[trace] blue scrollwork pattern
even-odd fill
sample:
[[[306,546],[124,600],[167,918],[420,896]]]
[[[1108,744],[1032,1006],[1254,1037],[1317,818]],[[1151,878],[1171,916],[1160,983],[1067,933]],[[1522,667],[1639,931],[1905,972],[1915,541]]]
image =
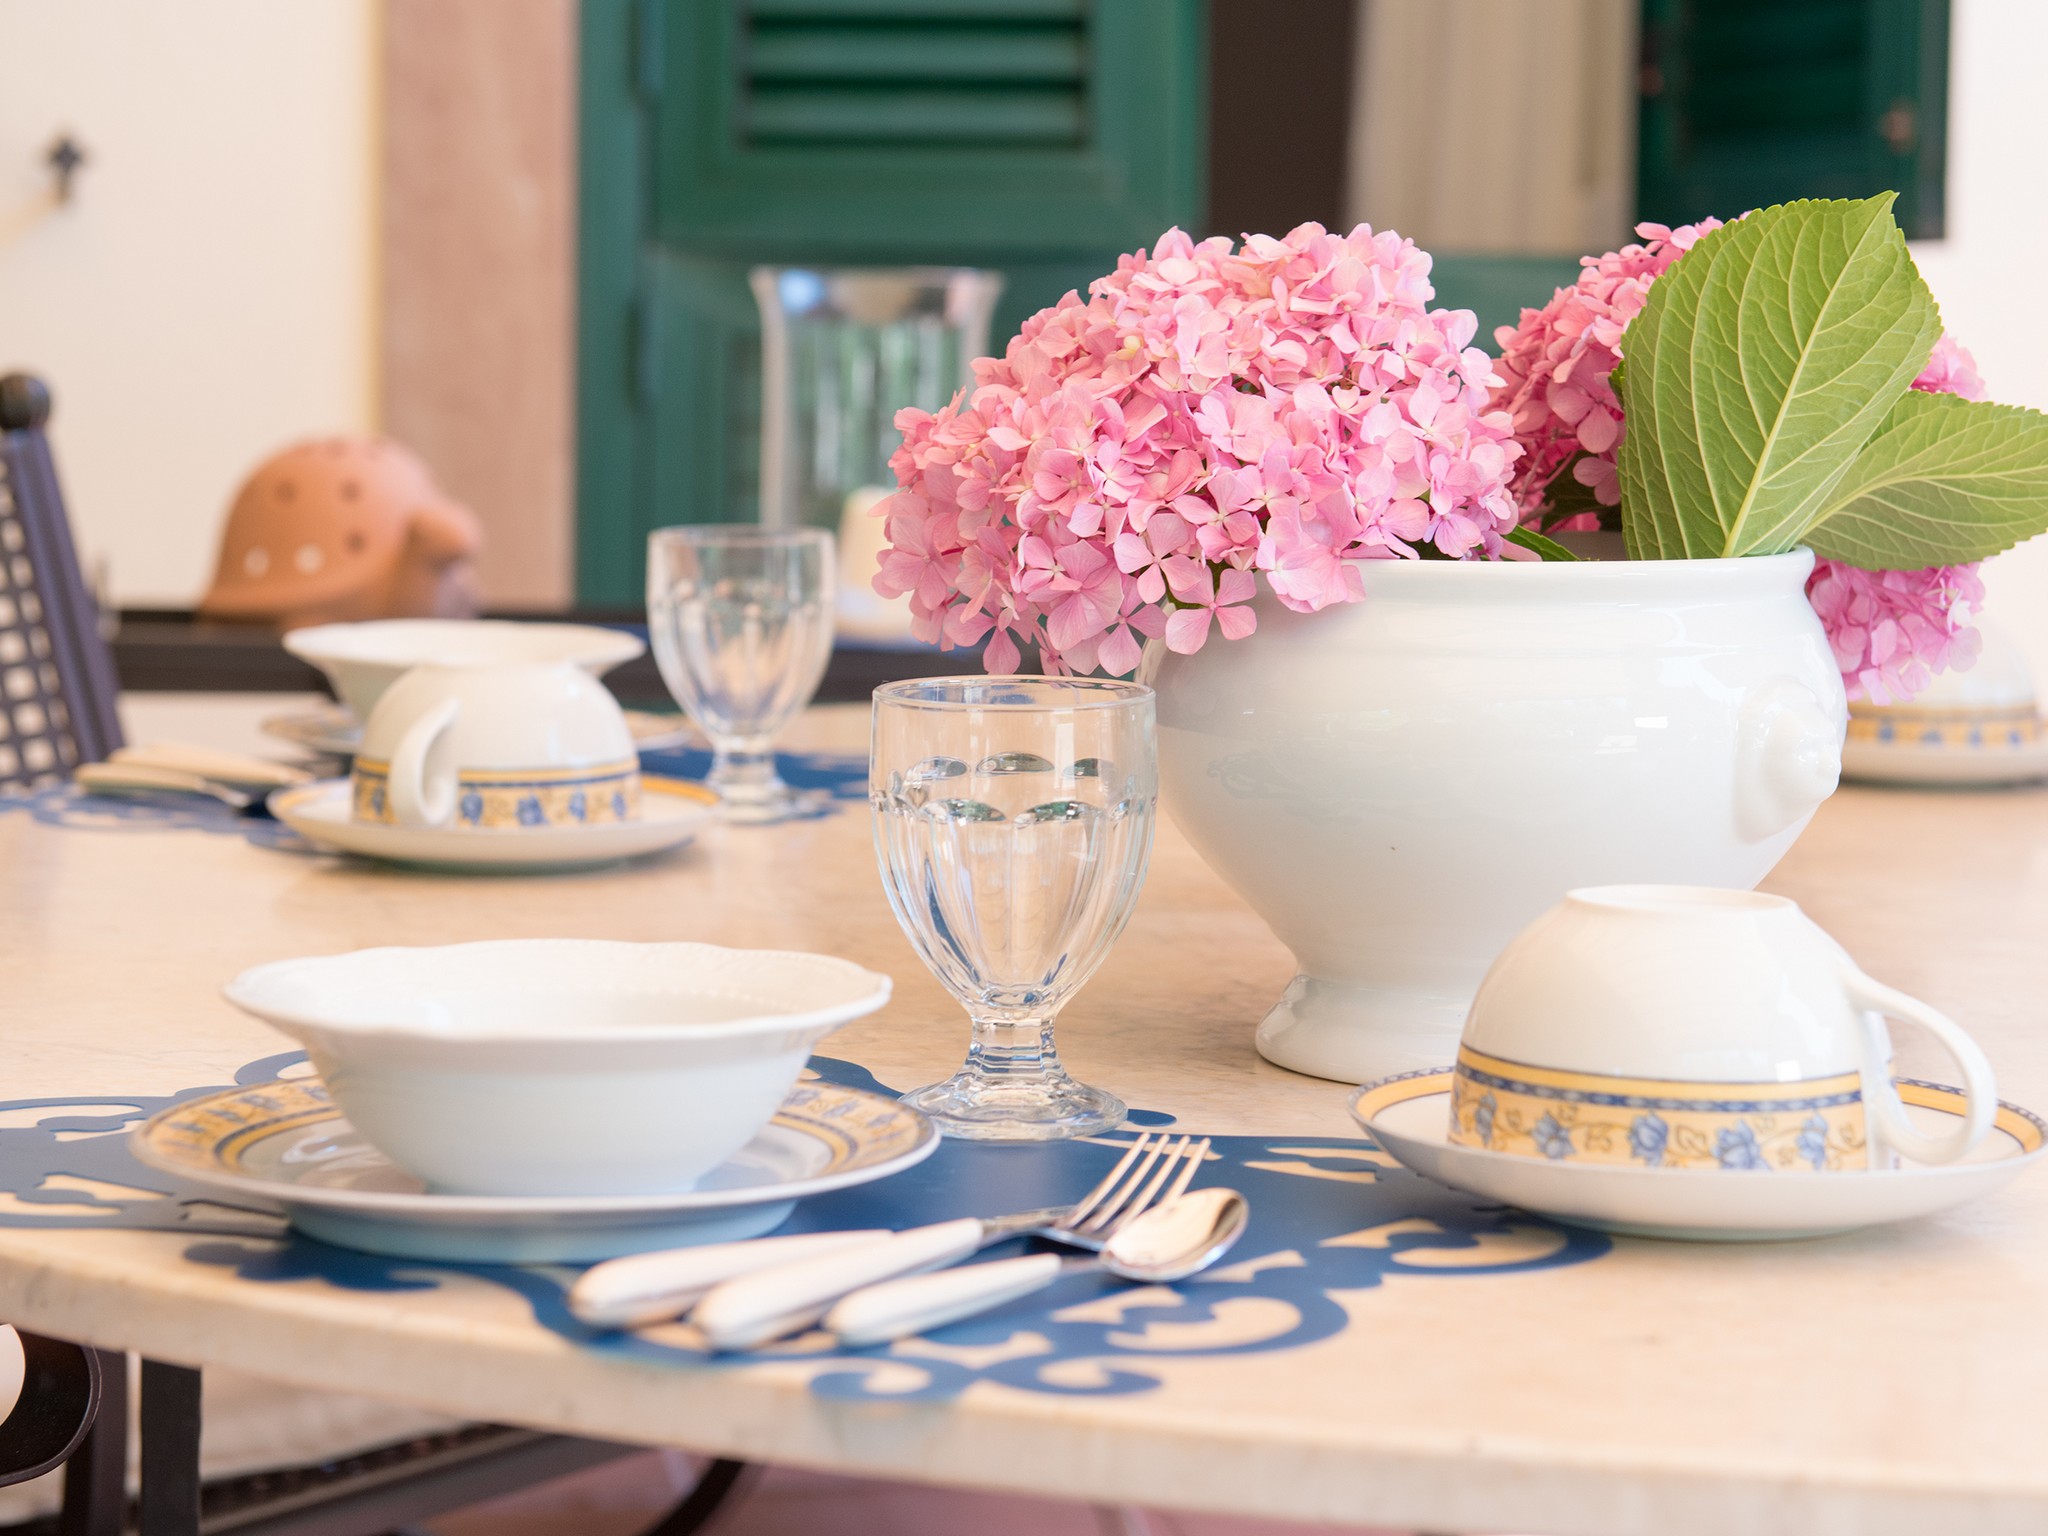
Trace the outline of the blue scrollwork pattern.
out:
[[[768,1353],[811,1365],[810,1389],[821,1398],[944,1402],[980,1381],[1054,1395],[1123,1395],[1155,1389],[1167,1361],[1297,1349],[1349,1328],[1359,1298],[1395,1275],[1445,1280],[1547,1269],[1591,1261],[1610,1251],[1610,1240],[1458,1194],[1408,1173],[1369,1141],[1353,1138],[1218,1137],[1203,1182],[1235,1186],[1251,1198],[1252,1224],[1235,1250],[1210,1272],[1175,1287],[1132,1287],[1094,1275],[1069,1275],[1050,1290],[914,1340],[868,1350],[836,1350],[813,1336]],[[262,1217],[217,1209],[129,1157],[123,1131],[155,1110],[225,1085],[209,1085],[170,1095],[0,1102],[0,1186],[18,1198],[0,1224],[53,1227],[144,1227],[191,1232],[182,1261],[225,1269],[247,1284],[318,1281],[347,1291],[401,1292],[431,1289],[460,1272],[519,1294],[538,1324],[593,1351],[668,1363],[679,1369],[744,1370],[756,1358],[707,1355],[682,1324],[631,1334],[592,1333],[569,1316],[562,1269],[441,1264],[356,1253],[266,1226]],[[890,1180],[805,1201],[784,1230],[913,1225],[962,1214],[995,1214],[1066,1199],[1095,1182],[1120,1153],[1123,1136],[1029,1149],[949,1143],[924,1163]],[[304,1061],[294,1052],[253,1062],[235,1075],[239,1085],[269,1081]],[[854,1063],[815,1058],[820,1075],[855,1086],[882,1087]]]

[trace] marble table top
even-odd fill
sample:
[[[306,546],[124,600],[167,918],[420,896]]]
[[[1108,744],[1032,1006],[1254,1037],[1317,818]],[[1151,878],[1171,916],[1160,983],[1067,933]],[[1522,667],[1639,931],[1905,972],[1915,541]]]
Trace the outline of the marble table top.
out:
[[[908,1341],[857,1398],[813,1390],[822,1364],[799,1355],[715,1370],[657,1355],[594,1348],[540,1322],[528,1296],[454,1270],[427,1284],[350,1285],[313,1269],[252,1280],[175,1232],[7,1227],[20,1196],[0,1194],[0,1319],[75,1339],[479,1418],[783,1463],[1125,1503],[1449,1531],[1614,1533],[2038,1531],[2048,1519],[2048,1464],[2034,1411],[2048,1354],[2048,1179],[2028,1178],[1976,1206],[1915,1224],[1815,1242],[1717,1247],[1618,1239],[1588,1262],[1430,1273],[1390,1263],[1370,1287],[1335,1291],[1344,1325],[1293,1349],[1181,1353],[1134,1313],[1129,1348],[1159,1350],[1147,1391],[1029,1391],[982,1378],[950,1400],[891,1399],[889,1375],[947,1347]],[[254,962],[363,946],[525,935],[700,940],[836,952],[895,975],[895,1002],[831,1040],[828,1051],[902,1087],[945,1075],[965,1048],[965,1018],[918,964],[889,914],[874,868],[864,807],[771,829],[721,828],[680,856],[594,873],[489,880],[393,871],[177,824],[68,827],[61,818],[0,809],[0,1081],[6,1100],[173,1092],[215,1082],[289,1044],[220,1000],[220,982]],[[1798,898],[1875,975],[1957,1016],[1987,1044],[2006,1098],[2048,1106],[2048,791],[1945,793],[1846,788],[1833,798],[1767,886]],[[1293,971],[1288,954],[1165,822],[1139,912],[1109,961],[1060,1021],[1062,1050],[1076,1074],[1204,1132],[1296,1143],[1313,1178],[1371,1184],[1370,1164],[1341,1171],[1312,1153],[1356,1140],[1341,1086],[1293,1075],[1255,1056],[1252,1027]],[[155,702],[146,730],[244,745],[248,724],[279,702],[211,700],[202,711]],[[864,750],[865,710],[839,706],[807,715],[790,744],[850,754]],[[1946,1075],[1933,1049],[1901,1039],[1904,1069]],[[1386,1249],[1391,1235],[1369,1229],[1329,1236]],[[1253,1310],[1217,1326],[1269,1327]]]

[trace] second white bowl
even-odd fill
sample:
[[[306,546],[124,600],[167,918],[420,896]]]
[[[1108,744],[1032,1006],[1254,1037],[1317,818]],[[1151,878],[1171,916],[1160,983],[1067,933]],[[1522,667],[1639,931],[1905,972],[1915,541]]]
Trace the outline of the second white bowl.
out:
[[[227,999],[301,1042],[353,1127],[395,1161],[443,1191],[479,1194],[542,1195],[644,1194],[686,1190],[765,1127],[798,1077],[813,1045],[840,1025],[878,1009],[890,997],[891,979],[831,956],[685,943],[645,944],[587,940],[508,940],[422,948],[384,948],[272,963],[244,972],[225,988]]]
[[[289,631],[282,640],[286,650],[325,672],[339,698],[364,722],[387,687],[411,667],[424,663],[467,665],[510,661],[538,663],[570,662],[598,675],[645,652],[645,643],[634,634],[601,626],[497,620],[397,619],[323,625]]]

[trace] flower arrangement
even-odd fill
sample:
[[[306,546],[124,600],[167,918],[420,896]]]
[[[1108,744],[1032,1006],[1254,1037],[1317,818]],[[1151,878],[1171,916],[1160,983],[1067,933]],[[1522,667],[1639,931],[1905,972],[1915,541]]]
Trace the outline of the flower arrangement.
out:
[[[2048,416],[1984,402],[1971,359],[1946,337],[1885,196],[1861,202],[1798,202],[1680,229],[1643,225],[1644,243],[1585,260],[1580,280],[1499,333],[1500,369],[1473,342],[1472,313],[1430,309],[1429,257],[1406,239],[1362,225],[1342,237],[1310,223],[1285,236],[1193,241],[1177,230],[1025,324],[1002,358],[977,361],[974,385],[937,413],[901,411],[878,592],[909,597],[918,636],[946,646],[987,641],[986,666],[1007,672],[1030,642],[1048,671],[1132,671],[1147,637],[1181,653],[1253,632],[1258,590],[1301,612],[1363,597],[1355,562],[1367,559],[1572,559],[1547,533],[1618,523],[1633,559],[1727,557],[1813,547],[1820,558],[1809,587],[1850,693],[1888,703],[1976,654],[1964,607],[1982,599],[1974,562],[2048,528]]]
[[[1493,361],[1472,343],[1477,321],[1469,311],[1430,310],[1429,258],[1410,241],[1363,225],[1340,237],[1311,222],[1282,238],[1192,241],[1178,230],[1119,262],[1116,272],[1029,319],[1001,358],[976,362],[974,386],[936,414],[906,409],[896,418],[905,440],[891,461],[901,489],[876,510],[888,520],[878,592],[909,596],[918,635],[946,645],[988,640],[985,663],[996,672],[1017,666],[1020,641],[1035,643],[1047,671],[1132,671],[1148,636],[1184,653],[1198,650],[1215,630],[1234,640],[1256,627],[1248,602],[1262,582],[1283,605],[1306,612],[1363,596],[1354,559],[1519,555],[1510,473],[1519,451],[1507,414],[1490,407]]]
[[[1512,485],[1522,517],[1547,532],[1573,532],[1618,526],[1621,487],[1617,463],[1625,419],[1610,376],[1621,362],[1622,334],[1648,298],[1651,283],[1722,221],[1710,218],[1691,226],[1638,225],[1642,243],[1583,259],[1581,276],[1540,308],[1523,310],[1519,325],[1497,328],[1501,378],[1492,403],[1509,412],[1524,450]],[[1979,639],[1965,617],[1984,597],[1975,562],[1913,571],[1868,571],[1822,556],[1806,587],[1830,640],[1849,696],[1884,704],[1908,698],[1945,667],[1967,668],[1974,661]],[[1944,334],[1911,388],[1981,400],[1985,389],[1968,352]]]

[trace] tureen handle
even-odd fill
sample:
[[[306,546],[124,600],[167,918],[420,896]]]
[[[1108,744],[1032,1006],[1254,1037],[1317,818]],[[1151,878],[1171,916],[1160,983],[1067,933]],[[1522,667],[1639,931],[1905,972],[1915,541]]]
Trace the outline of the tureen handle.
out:
[[[1808,687],[1789,677],[1779,677],[1756,688],[1742,707],[1738,738],[1734,810],[1739,833],[1751,841],[1772,837],[1806,818],[1837,789],[1841,768],[1842,723],[1826,710]]]

